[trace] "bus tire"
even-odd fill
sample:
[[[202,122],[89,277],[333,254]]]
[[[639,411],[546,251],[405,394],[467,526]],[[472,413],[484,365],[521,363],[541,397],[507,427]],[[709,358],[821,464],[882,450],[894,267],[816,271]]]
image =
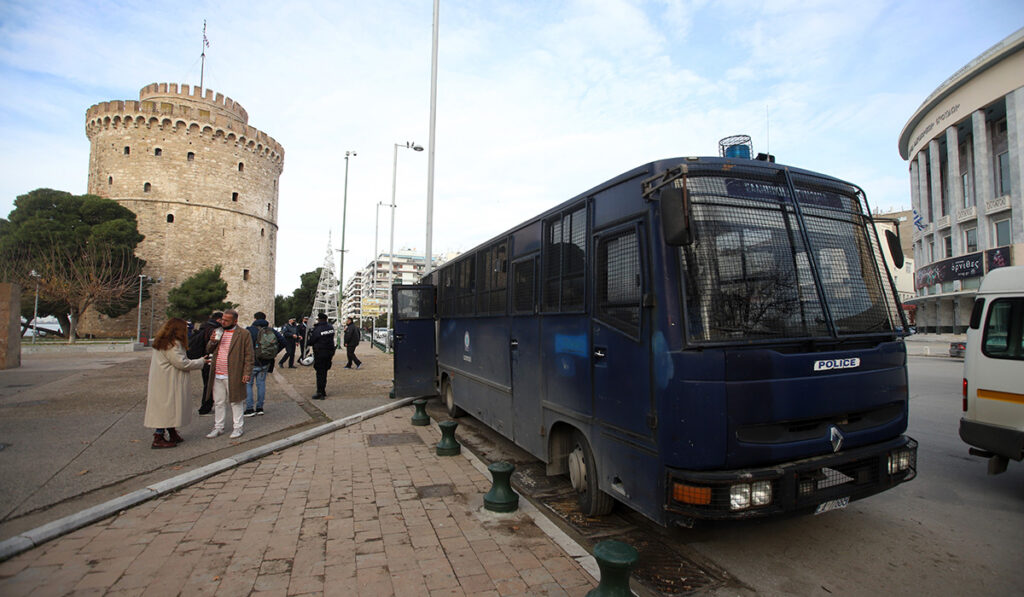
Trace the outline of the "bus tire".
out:
[[[454,404],[454,394],[450,380],[446,380],[444,384],[443,394],[446,410],[449,416],[453,418],[463,417],[466,413],[463,409]]]
[[[599,474],[596,461],[586,438],[579,430],[573,432],[572,447],[568,456],[568,464],[570,483],[577,494],[579,507],[583,514],[590,516],[601,516],[610,513],[615,503],[613,498],[599,488]]]

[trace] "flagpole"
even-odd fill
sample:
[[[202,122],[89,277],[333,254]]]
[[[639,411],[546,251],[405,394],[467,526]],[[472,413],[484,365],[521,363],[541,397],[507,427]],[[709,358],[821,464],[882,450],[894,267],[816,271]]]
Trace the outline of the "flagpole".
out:
[[[200,90],[200,94],[202,94],[204,78],[205,60],[205,49],[208,44],[206,34],[206,21],[204,18],[203,35],[202,49],[201,58],[201,69]]]

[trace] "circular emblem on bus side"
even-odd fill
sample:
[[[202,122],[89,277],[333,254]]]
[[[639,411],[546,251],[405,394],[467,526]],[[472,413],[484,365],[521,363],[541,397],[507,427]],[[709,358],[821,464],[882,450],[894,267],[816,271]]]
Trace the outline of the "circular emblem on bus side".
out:
[[[470,346],[470,336],[468,331],[466,331],[464,337],[464,342],[465,350],[469,352]]]

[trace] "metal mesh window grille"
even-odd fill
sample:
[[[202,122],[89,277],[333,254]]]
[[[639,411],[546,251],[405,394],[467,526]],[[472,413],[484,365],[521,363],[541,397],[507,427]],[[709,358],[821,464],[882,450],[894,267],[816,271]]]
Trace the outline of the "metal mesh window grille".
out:
[[[691,202],[695,242],[681,249],[685,271],[688,330],[692,341],[720,341],[739,338],[804,337],[828,333],[816,293],[804,245],[792,205],[785,202],[786,187],[779,183],[769,181],[695,177],[686,180]]]
[[[585,205],[546,221],[546,233],[544,241],[543,306],[545,311],[577,311],[582,309],[584,305],[587,235],[587,211]]]
[[[639,247],[636,230],[631,231],[614,237],[601,239],[598,245],[597,254],[598,263],[596,300],[598,313],[605,321],[632,336],[638,336],[640,327],[641,278]]]
[[[533,258],[528,260],[519,262],[513,265],[513,310],[517,313],[528,313],[532,314],[534,311],[535,270]]]
[[[439,295],[438,302],[438,308],[441,316],[448,317],[454,315],[456,294],[455,283],[455,268],[450,266],[440,270],[439,275],[439,286],[438,291]]]
[[[429,318],[433,316],[433,308],[430,303],[431,297],[429,293],[425,292],[421,289],[402,289],[397,292],[396,309],[396,318],[403,320]]]
[[[477,270],[479,274],[479,290],[477,296],[477,314],[505,314],[507,276],[506,243],[502,242],[480,251],[477,256]]]
[[[472,255],[469,257],[460,261],[454,266],[455,272],[455,295],[453,315],[459,316],[474,315],[474,304],[476,280],[475,260]]]

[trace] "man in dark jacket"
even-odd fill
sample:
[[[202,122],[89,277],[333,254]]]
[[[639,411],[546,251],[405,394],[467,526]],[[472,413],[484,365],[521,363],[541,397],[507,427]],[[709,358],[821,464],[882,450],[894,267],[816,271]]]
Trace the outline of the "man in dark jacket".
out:
[[[222,312],[212,312],[208,320],[193,332],[199,335],[201,339],[197,338],[197,345],[203,349],[199,351],[198,356],[189,358],[202,358],[205,354],[206,345],[209,341],[213,331],[221,327],[221,322]],[[208,389],[210,372],[210,365],[208,364],[203,366],[202,370],[203,390],[201,407],[198,412],[199,415],[211,415],[213,410],[213,402],[212,393],[207,391]],[[190,340],[189,346],[191,350],[192,344]]]
[[[277,353],[284,348],[285,344],[284,336],[269,326],[265,313],[256,311],[252,325],[247,328],[252,338],[255,360],[251,375],[246,387],[246,400],[244,416],[248,417],[264,414],[265,385],[266,375],[272,372]],[[275,341],[274,354],[269,358],[261,358],[259,336],[262,329],[267,329],[274,334]],[[254,406],[253,395],[253,385],[256,386],[257,399]]]
[[[297,325],[299,337],[300,353],[301,357],[306,357],[306,347],[309,340],[308,336],[310,329],[309,331],[308,317],[302,317],[301,323]]]
[[[352,368],[352,364],[355,363],[355,369],[361,368],[361,361],[356,357],[355,350],[359,343],[360,339],[360,333],[351,316],[346,319],[346,326],[344,331],[343,342],[346,348],[347,356],[348,361],[344,368]]]
[[[288,323],[281,327],[281,333],[285,340],[285,346],[286,354],[280,359],[279,366],[283,366],[287,359],[289,368],[295,368],[294,360],[296,344],[299,340],[299,329],[294,318],[289,318]]]
[[[322,400],[326,398],[326,390],[327,372],[331,367],[334,354],[336,349],[335,342],[335,331],[333,327],[328,321],[326,313],[320,312],[318,316],[318,321],[309,333],[308,345],[312,347],[314,359],[313,366],[316,372],[316,393],[311,399]]]

